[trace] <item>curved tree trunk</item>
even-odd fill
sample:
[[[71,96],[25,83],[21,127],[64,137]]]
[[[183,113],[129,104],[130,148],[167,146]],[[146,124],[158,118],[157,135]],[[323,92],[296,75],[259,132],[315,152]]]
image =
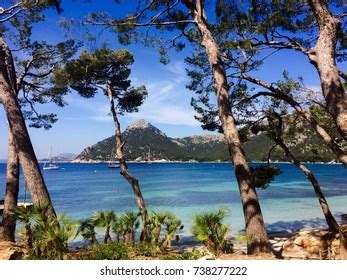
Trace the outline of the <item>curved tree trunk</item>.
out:
[[[321,208],[327,223],[330,231],[337,233],[339,232],[339,226],[332,214],[330,210],[329,206],[325,198],[318,181],[310,170],[298,160],[295,157],[290,151],[289,149],[284,142],[280,137],[276,137],[274,140],[283,150],[288,158],[290,159],[293,164],[305,174],[307,178],[311,183],[318,198],[319,202]]]
[[[345,92],[339,76],[339,72],[336,66],[336,49],[338,33],[340,32],[340,20],[334,17],[329,10],[327,0],[308,0],[319,27],[319,37],[315,46],[315,47],[310,50],[308,55],[311,63],[315,66],[318,71],[320,79],[322,91],[326,101],[328,111],[335,121],[339,132],[343,138],[347,140],[347,96]]]
[[[269,252],[268,238],[261,210],[256,191],[252,183],[250,170],[243,151],[241,142],[229,101],[228,84],[224,67],[221,57],[219,48],[214,39],[208,25],[205,12],[203,8],[204,4],[202,0],[185,0],[184,2],[191,14],[201,35],[201,45],[205,48],[212,71],[214,87],[217,100],[219,116],[221,121],[224,134],[226,140],[233,165],[235,169],[235,174],[238,182],[241,200],[243,207],[245,221],[246,233],[248,237],[247,248],[248,254],[255,254],[261,252]]]
[[[8,132],[8,154],[6,174],[6,191],[4,201],[4,207],[2,224],[3,228],[2,236],[0,236],[0,240],[9,241],[15,242],[15,236],[16,220],[11,217],[11,210],[15,208],[17,204],[19,189],[19,161],[14,141],[13,136],[10,130]]]
[[[108,86],[107,88],[107,92],[110,104],[110,108],[114,123],[115,127],[116,149],[116,158],[119,162],[120,166],[120,174],[129,182],[132,187],[135,197],[136,202],[141,214],[144,229],[141,235],[141,240],[147,240],[148,235],[147,228],[147,223],[148,215],[143,196],[141,190],[139,182],[129,171],[123,151],[124,149],[125,142],[122,138],[121,130],[120,125],[115,108],[112,91]]]
[[[7,70],[6,60],[7,61],[5,52],[0,50],[0,101],[4,106],[10,129],[17,147],[18,155],[27,184],[31,195],[32,201],[35,204],[47,204],[51,205],[49,213],[50,216],[54,217],[56,216],[49,194],[42,176],[36,156],[26,127],[24,118],[14,90],[13,90]],[[1,45],[5,43],[0,37]]]

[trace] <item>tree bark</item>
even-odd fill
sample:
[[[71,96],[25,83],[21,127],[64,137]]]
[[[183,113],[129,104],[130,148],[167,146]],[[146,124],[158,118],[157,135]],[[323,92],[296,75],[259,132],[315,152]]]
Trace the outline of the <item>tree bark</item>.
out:
[[[339,226],[332,214],[329,207],[328,203],[325,198],[318,181],[312,172],[304,165],[298,160],[296,158],[290,151],[289,149],[284,142],[281,137],[275,137],[275,142],[282,148],[286,155],[296,167],[302,171],[306,176],[307,178],[311,183],[319,202],[321,208],[327,223],[330,231],[336,233],[340,232],[339,231]]]
[[[340,28],[340,20],[333,16],[329,10],[327,0],[308,0],[308,2],[314,15],[319,27],[319,37],[314,47],[308,51],[308,56],[310,61],[316,68],[319,74],[323,96],[325,97],[327,108],[336,123],[339,132],[343,138],[347,140],[347,96],[345,92],[339,76],[339,71],[336,66],[336,48],[338,35]]]
[[[229,90],[225,69],[221,57],[219,48],[214,39],[208,25],[206,15],[203,6],[203,1],[199,0],[185,0],[184,3],[190,11],[193,18],[201,35],[201,45],[205,48],[212,71],[214,88],[217,100],[219,116],[222,126],[224,135],[226,140],[238,183],[245,220],[246,233],[248,237],[247,248],[248,254],[255,254],[261,252],[269,252],[268,238],[261,210],[256,191],[252,183],[250,170],[243,151],[240,138],[231,109],[228,90]]]
[[[144,229],[141,235],[141,241],[146,240],[148,236],[148,233],[146,228],[148,216],[147,210],[145,204],[144,198],[143,198],[139,182],[129,171],[123,151],[124,149],[125,142],[122,138],[120,123],[118,119],[114,103],[113,94],[111,89],[107,86],[107,92],[110,104],[110,108],[114,123],[115,127],[116,149],[116,158],[119,162],[120,166],[120,174],[129,182],[132,187],[135,197],[136,203],[140,211],[144,228]]]
[[[4,201],[4,205],[3,218],[2,222],[3,230],[0,240],[15,242],[15,236],[16,220],[11,217],[11,210],[17,207],[19,188],[19,161],[15,144],[13,136],[10,130],[8,132],[8,154],[6,174],[6,191]]]
[[[24,234],[25,238],[25,242],[27,249],[32,249],[33,247],[33,239],[31,225],[29,224],[30,225],[25,225],[25,232]]]
[[[13,243],[15,240],[16,220],[11,217],[11,211],[16,207],[18,202],[19,184],[19,160],[15,142],[12,133],[10,129],[8,129],[8,153],[6,177],[6,191],[4,201],[4,208],[2,224],[3,228],[2,237],[1,235],[0,240],[12,241]],[[5,55],[7,58],[7,71],[11,87],[18,94],[16,79],[16,74],[13,57],[11,52],[3,40],[1,45],[2,45]]]
[[[347,226],[341,226],[339,230],[340,249],[340,259],[343,260],[347,260]]]
[[[49,194],[42,176],[36,156],[26,127],[24,118],[16,96],[16,93],[11,85],[11,80],[7,71],[6,61],[7,62],[6,54],[4,50],[4,40],[0,36],[0,101],[4,106],[10,129],[14,138],[18,153],[18,155],[27,184],[28,188],[30,192],[33,204],[49,204],[50,206],[48,214],[53,217],[56,216]]]

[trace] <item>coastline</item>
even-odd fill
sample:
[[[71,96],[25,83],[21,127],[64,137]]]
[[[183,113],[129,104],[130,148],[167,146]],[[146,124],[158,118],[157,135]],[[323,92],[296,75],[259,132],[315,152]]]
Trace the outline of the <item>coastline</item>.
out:
[[[192,164],[201,163],[212,163],[216,164],[221,163],[221,164],[230,163],[230,161],[198,161],[194,160],[186,161],[181,161],[175,160],[175,161],[160,159],[162,160],[146,161],[140,161],[130,160],[126,162],[131,163],[149,164],[162,163],[194,163]],[[57,161],[55,162],[66,163],[72,163],[91,164],[105,164],[109,163],[109,161],[97,160],[74,160],[70,161]],[[301,163],[308,164],[322,164],[337,165],[341,165],[341,163],[337,162],[303,162]],[[292,164],[292,162],[288,161],[271,161],[270,164]],[[256,163],[261,163],[266,164],[269,162],[265,161],[250,161],[248,162],[249,164]],[[44,161],[40,161],[38,162],[42,162]]]

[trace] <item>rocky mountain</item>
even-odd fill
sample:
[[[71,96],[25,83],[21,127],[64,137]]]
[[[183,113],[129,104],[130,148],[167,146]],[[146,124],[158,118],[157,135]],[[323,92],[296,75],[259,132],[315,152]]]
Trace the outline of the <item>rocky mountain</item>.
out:
[[[193,136],[181,138],[170,138],[157,128],[144,120],[140,120],[129,126],[123,133],[123,136],[126,141],[125,150],[126,159],[133,161],[229,161],[228,151],[222,135],[213,135]],[[320,141],[316,136],[309,139],[303,139],[296,145],[292,147],[293,152],[303,161],[313,161],[311,162],[324,161],[328,162],[335,160],[334,156]],[[76,157],[75,162],[108,161],[114,159],[114,149],[115,141],[113,136],[84,149],[81,154]],[[253,161],[263,161],[267,160],[269,149],[274,145],[265,134],[258,134],[244,143],[244,148],[248,160]],[[288,161],[280,149],[275,149],[270,160],[277,161]]]

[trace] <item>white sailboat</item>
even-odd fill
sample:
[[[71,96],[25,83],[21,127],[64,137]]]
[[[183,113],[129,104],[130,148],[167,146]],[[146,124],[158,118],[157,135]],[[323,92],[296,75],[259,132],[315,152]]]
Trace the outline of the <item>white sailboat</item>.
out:
[[[120,168],[120,165],[115,161],[110,160],[109,163],[108,164],[108,168],[112,169],[116,168]],[[111,152],[111,154],[110,159],[112,159],[114,152],[113,153],[114,148]]]
[[[44,164],[43,169],[44,170],[57,170],[61,168],[57,165],[58,164],[53,163],[52,158],[52,148],[50,148],[50,151],[48,156]]]

